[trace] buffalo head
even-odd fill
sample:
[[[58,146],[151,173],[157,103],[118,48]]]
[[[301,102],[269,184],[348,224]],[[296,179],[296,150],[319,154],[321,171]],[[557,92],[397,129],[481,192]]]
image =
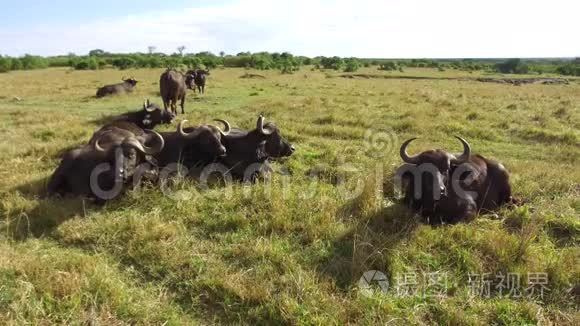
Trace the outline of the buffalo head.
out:
[[[194,70],[190,70],[185,73],[185,83],[187,88],[190,89],[194,89],[195,85],[196,71]]]
[[[455,136],[463,145],[463,153],[457,156],[440,149],[428,150],[413,156],[409,156],[406,149],[409,144],[417,138],[412,138],[404,142],[400,149],[400,156],[406,164],[399,169],[402,174],[408,173],[413,177],[407,189],[413,193],[406,193],[410,200],[410,196],[414,196],[415,200],[421,203],[422,208],[428,210],[433,209],[434,205],[439,199],[447,197],[451,180],[450,176],[456,167],[469,160],[471,153],[470,144],[461,137]]]
[[[226,120],[218,119],[214,120],[224,124],[225,128],[224,130],[212,125],[205,125],[197,127],[193,129],[189,128],[184,129],[183,125],[188,121],[186,120],[179,121],[178,132],[183,138],[193,140],[196,142],[200,151],[213,157],[222,157],[226,155],[226,149],[221,142],[222,136],[228,135],[231,129],[230,125]]]
[[[146,156],[154,155],[160,152],[163,148],[165,144],[163,137],[158,133],[151,130],[146,130],[146,137],[140,140],[135,137],[128,137],[124,139],[119,143],[110,143],[104,149],[100,143],[102,137],[98,139],[94,143],[94,149],[98,152],[102,153],[105,155],[114,155],[115,169],[115,178],[119,178],[125,181],[133,176],[139,164],[147,160]],[[115,154],[107,154],[113,152]],[[152,144],[149,146],[146,144]]]
[[[257,121],[256,127],[256,131],[261,134],[263,139],[260,146],[264,152],[265,156],[274,158],[290,156],[295,151],[295,147],[282,137],[280,132],[278,128],[272,123],[264,123],[264,117],[260,115]]]
[[[137,86],[135,85],[139,82],[133,77],[126,78],[124,77],[123,76],[122,81],[125,83],[131,85],[131,87]]]
[[[143,104],[143,119],[142,123],[145,127],[153,129],[152,128],[159,123],[164,124],[170,124],[175,117],[175,114],[166,110],[162,110],[159,106],[155,104],[150,102],[149,99],[146,99]]]

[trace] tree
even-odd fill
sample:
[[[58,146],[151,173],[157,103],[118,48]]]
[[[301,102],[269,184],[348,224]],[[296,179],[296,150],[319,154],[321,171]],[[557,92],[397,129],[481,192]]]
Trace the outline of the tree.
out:
[[[225,56],[225,52],[224,51],[220,51],[219,53],[220,57],[224,57]]]
[[[510,59],[504,62],[496,64],[496,71],[503,73],[525,74],[528,73],[529,69],[528,65],[524,64],[520,59],[514,58],[516,59]]]
[[[346,64],[344,71],[347,72],[353,72],[357,71],[360,67],[360,65],[361,65],[359,60],[355,58],[349,58],[345,60],[345,66]]]
[[[344,60],[337,56],[331,57],[333,58],[322,57],[320,61],[321,66],[325,69],[329,69],[340,70],[344,65]]]
[[[105,51],[104,51],[101,49],[93,49],[95,50],[91,50],[88,55],[91,56],[101,56],[105,55]]]
[[[4,57],[0,56],[0,73],[7,72],[11,70],[12,68],[12,59],[9,57]]]
[[[186,48],[186,47],[182,45],[182,46],[177,47],[177,50],[180,56],[183,56],[183,53]]]
[[[148,46],[148,53],[151,55],[156,51],[156,47],[154,46]]]

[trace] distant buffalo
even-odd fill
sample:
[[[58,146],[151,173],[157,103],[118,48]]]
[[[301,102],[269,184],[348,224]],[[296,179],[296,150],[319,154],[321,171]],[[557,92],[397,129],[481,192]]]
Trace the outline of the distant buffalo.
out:
[[[400,155],[405,164],[398,169],[397,176],[402,187],[405,203],[426,218],[431,224],[452,223],[471,220],[480,212],[486,212],[497,208],[506,203],[514,203],[511,192],[508,172],[501,163],[487,159],[480,155],[472,155],[469,143],[462,138],[456,136],[463,145],[463,154],[455,155],[439,149],[425,151],[413,156],[408,155],[406,149],[409,144],[414,138],[405,141],[400,148]]]
[[[205,90],[206,80],[206,76],[210,75],[209,70],[197,69],[195,70],[189,70],[186,74],[186,83],[188,87],[189,88],[194,90],[195,91],[196,86],[200,94],[204,94]]]
[[[182,113],[183,115],[187,88],[191,88],[191,85],[186,85],[186,81],[191,82],[193,76],[181,74],[182,73],[172,69],[167,69],[160,77],[160,92],[163,102],[165,110],[168,110],[168,105],[171,109],[172,113],[177,114],[177,103],[179,100]]]
[[[96,97],[99,98],[112,95],[128,93],[132,92],[138,82],[132,77],[127,79],[123,78],[122,79],[123,82],[118,84],[108,85],[102,87],[97,90]]]

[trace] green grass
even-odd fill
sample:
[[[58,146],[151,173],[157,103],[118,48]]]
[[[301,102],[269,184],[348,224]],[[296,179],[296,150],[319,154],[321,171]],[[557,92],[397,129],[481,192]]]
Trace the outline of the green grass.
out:
[[[214,118],[224,118],[237,127],[253,128],[257,115],[263,112],[297,148],[296,154],[275,164],[275,171],[287,170],[288,176],[275,173],[272,183],[199,190],[194,181],[184,180],[175,187],[186,200],[175,200],[153,187],[145,187],[99,209],[77,199],[43,199],[40,195],[63,150],[87,141],[103,116],[138,109],[146,96],[158,103],[158,69],[121,72],[112,70],[82,72],[56,69],[0,74],[0,324],[82,323],[86,322],[144,324],[238,323],[247,324],[498,324],[578,324],[580,269],[580,84],[574,79],[570,85],[510,85],[450,80],[351,79],[338,77],[340,73],[311,71],[305,68],[291,76],[272,71],[258,72],[265,79],[241,78],[243,69],[217,69],[212,71],[205,96],[188,96],[185,117],[194,123],[208,123]],[[435,147],[461,151],[454,134],[465,136],[476,152],[501,161],[511,173],[515,195],[524,201],[521,207],[481,216],[472,223],[440,227],[424,225],[394,202],[390,175],[400,163],[398,147],[409,136],[421,137],[411,147],[412,152]],[[358,290],[358,280],[366,270],[381,270],[393,285],[403,273],[445,273],[448,285],[442,296],[399,296],[392,291],[367,297]],[[468,273],[520,273],[522,287],[532,272],[547,272],[550,290],[541,299],[504,297],[494,290],[489,298],[469,295]],[[124,73],[141,81],[134,94],[98,100],[93,97],[98,85],[119,81]],[[388,73],[364,68],[360,73],[415,76],[476,77],[479,73],[417,69]],[[358,180],[365,181],[357,198],[347,198],[344,189],[354,189]],[[316,183],[308,176],[312,174],[320,176]]]

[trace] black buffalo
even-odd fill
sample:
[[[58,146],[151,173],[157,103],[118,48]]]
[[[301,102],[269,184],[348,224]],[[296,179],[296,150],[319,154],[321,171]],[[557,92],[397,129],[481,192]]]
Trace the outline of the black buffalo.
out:
[[[417,138],[409,139],[403,143],[400,149],[400,156],[406,164],[400,167],[397,173],[403,191],[405,203],[426,218],[433,224],[446,223],[454,223],[471,220],[480,212],[485,212],[493,210],[504,204],[513,202],[509,180],[509,174],[502,164],[479,155],[472,155],[469,143],[462,138],[456,136],[463,145],[463,153],[457,156],[439,149],[425,151],[414,156],[408,156],[406,149],[410,142]]]
[[[92,144],[85,145],[67,152],[64,156],[60,164],[51,177],[47,187],[48,195],[61,195],[70,194],[89,197],[100,203],[113,198],[120,194],[126,184],[133,178],[141,164],[146,161],[146,156],[158,153],[163,147],[163,138],[155,132],[150,132],[148,142],[154,142],[153,146],[149,147],[135,137],[125,137],[121,135],[108,139],[98,139]]]
[[[191,88],[191,86],[186,84],[186,79],[190,77],[172,69],[167,69],[160,77],[160,92],[163,102],[166,111],[170,106],[172,113],[177,114],[177,104],[179,100],[182,113],[183,115],[187,88]]]
[[[267,160],[272,159],[290,156],[295,151],[295,147],[282,137],[281,132],[275,124],[271,123],[264,123],[264,116],[259,116],[256,123],[256,128],[250,131],[246,131],[238,129],[234,129],[222,139],[228,153],[219,160],[229,171],[234,178],[240,180],[254,180],[261,172],[260,166],[267,168]]]
[[[102,87],[97,90],[96,97],[99,98],[111,95],[121,94],[128,93],[132,92],[138,82],[132,77],[127,79],[123,78],[122,79],[123,82],[118,84],[108,85]]]
[[[188,168],[197,167],[203,167],[208,164],[213,162],[218,158],[226,155],[226,149],[222,143],[223,137],[227,136],[231,130],[230,125],[227,121],[219,119],[215,120],[221,122],[226,126],[224,130],[212,125],[206,125],[184,128],[184,124],[187,123],[187,120],[180,121],[176,132],[164,132],[160,133],[164,140],[165,146],[162,151],[154,156],[159,167],[162,168],[172,164],[180,164]]]
[[[154,129],[157,125],[162,124],[170,124],[175,117],[174,113],[161,109],[158,105],[150,102],[148,98],[143,104],[143,106],[141,110],[126,113],[113,118],[113,121],[126,121],[134,124],[143,129]]]
[[[200,94],[204,94],[205,92],[206,79],[209,74],[210,76],[209,70],[195,69],[197,70],[189,70],[186,74],[186,83],[189,88],[195,91],[196,86]]]

